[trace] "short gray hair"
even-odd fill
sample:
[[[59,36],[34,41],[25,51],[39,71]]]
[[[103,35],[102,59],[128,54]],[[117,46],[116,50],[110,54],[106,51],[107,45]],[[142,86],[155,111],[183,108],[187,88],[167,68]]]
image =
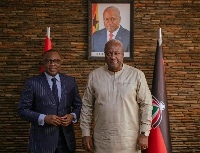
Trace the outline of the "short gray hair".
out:
[[[103,13],[103,15],[105,11],[110,10],[116,10],[114,11],[118,12],[120,18],[120,13],[119,9],[113,6],[110,6],[106,8]]]

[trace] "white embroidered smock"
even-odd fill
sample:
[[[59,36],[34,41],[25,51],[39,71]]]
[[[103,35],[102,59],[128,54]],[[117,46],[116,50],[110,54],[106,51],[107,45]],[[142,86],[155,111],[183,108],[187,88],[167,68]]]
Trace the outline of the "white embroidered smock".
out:
[[[138,153],[142,152],[137,148],[137,138],[139,137],[140,131],[148,131],[151,129],[152,113],[152,100],[150,92],[143,72],[137,69],[127,65],[123,64],[123,69],[117,72],[113,72],[109,71],[107,65],[101,67],[91,72],[89,75],[87,86],[82,100],[83,103],[81,113],[81,120],[80,124],[82,131],[82,136],[90,136],[90,130],[93,111],[94,110],[93,142],[93,149],[94,153]]]

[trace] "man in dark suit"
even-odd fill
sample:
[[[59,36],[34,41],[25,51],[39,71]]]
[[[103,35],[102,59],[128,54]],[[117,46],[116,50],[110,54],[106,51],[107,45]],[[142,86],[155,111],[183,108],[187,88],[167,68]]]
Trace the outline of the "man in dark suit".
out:
[[[121,19],[120,13],[119,9],[113,6],[112,6],[105,8],[103,15],[104,26],[105,28],[101,30],[97,31],[92,35],[91,50],[93,52],[104,52],[104,48],[107,41],[114,39],[119,40],[123,45],[124,52],[130,52],[130,31],[124,28],[120,25]]]
[[[76,150],[76,145],[74,129],[72,122],[76,122],[80,116],[80,112],[82,104],[75,78],[59,73],[62,63],[61,58],[57,51],[53,50],[49,50],[44,54],[43,61],[44,72],[38,75],[27,80],[24,87],[19,104],[18,109],[18,116],[23,119],[31,123],[29,143],[28,147],[31,152],[38,153],[72,153]]]

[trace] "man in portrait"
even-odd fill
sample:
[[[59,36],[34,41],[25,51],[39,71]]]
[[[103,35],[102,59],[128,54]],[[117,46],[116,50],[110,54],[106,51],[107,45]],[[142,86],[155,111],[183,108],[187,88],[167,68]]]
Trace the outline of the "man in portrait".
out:
[[[103,13],[103,18],[104,26],[105,28],[95,32],[92,36],[91,47],[91,52],[104,52],[104,48],[107,41],[114,39],[119,40],[123,45],[124,52],[130,52],[130,31],[124,28],[120,25],[121,19],[120,13],[119,9],[113,6],[110,6],[106,8]]]

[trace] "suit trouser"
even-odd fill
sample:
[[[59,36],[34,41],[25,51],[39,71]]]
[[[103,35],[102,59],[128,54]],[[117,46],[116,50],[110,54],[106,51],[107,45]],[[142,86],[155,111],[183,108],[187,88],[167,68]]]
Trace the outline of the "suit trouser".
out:
[[[63,132],[61,126],[59,126],[59,134],[58,147],[56,149],[55,153],[73,153],[75,152],[70,151],[67,145],[67,143]]]
[[[55,153],[75,153],[75,151],[70,151],[67,145],[67,143],[63,132],[61,126],[59,126],[59,134],[58,145],[55,151]],[[35,152],[29,151],[29,153],[33,153]]]

